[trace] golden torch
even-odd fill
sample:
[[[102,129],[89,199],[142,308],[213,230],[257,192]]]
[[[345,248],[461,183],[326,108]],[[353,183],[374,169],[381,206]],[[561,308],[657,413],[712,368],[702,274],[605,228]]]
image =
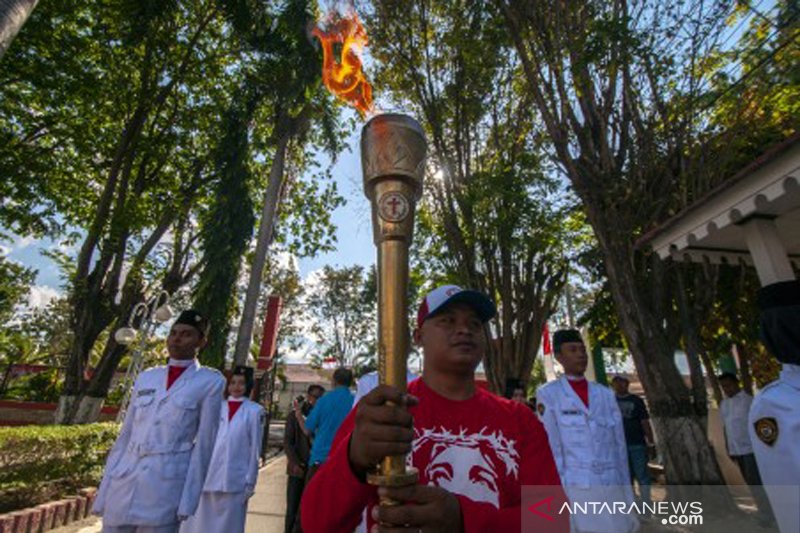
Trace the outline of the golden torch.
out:
[[[402,391],[406,390],[407,359],[409,352],[408,306],[409,250],[413,234],[415,204],[421,196],[427,145],[424,133],[419,123],[410,117],[399,114],[381,114],[371,119],[362,129],[361,152],[365,194],[371,202],[374,240],[378,255],[378,358],[380,383],[392,386]],[[367,478],[371,484],[382,486],[403,486],[417,483],[417,472],[413,469],[407,469],[405,455],[385,457],[377,472]]]

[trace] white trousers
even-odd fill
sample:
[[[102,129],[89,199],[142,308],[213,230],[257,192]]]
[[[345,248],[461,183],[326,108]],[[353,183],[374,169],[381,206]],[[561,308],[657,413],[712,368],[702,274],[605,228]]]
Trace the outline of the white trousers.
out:
[[[245,492],[228,493],[218,492],[203,492],[196,513],[181,524],[180,533],[244,533],[248,499]]]
[[[102,532],[105,533],[177,533],[179,530],[179,523],[160,526],[137,526],[133,525],[129,526],[124,525],[120,526],[103,526]]]

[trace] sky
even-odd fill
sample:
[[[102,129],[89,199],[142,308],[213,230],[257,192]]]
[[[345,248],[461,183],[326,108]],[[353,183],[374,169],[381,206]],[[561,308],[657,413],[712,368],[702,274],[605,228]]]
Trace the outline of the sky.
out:
[[[337,229],[337,249],[332,252],[321,254],[313,258],[300,258],[299,263],[301,275],[305,276],[327,264],[340,266],[357,264],[368,266],[375,262],[376,252],[372,240],[372,232],[369,202],[363,192],[361,166],[359,150],[360,132],[361,123],[347,138],[347,148],[341,153],[332,170],[333,178],[336,182],[340,193],[347,203],[335,210],[332,219]],[[323,165],[329,164],[329,160],[324,155],[319,158]]]

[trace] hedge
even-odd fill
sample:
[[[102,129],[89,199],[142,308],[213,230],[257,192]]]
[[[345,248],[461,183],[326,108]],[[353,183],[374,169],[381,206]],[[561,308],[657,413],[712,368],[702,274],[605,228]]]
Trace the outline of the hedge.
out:
[[[105,459],[118,434],[119,423],[97,423],[85,425],[63,426],[29,426],[0,428],[0,513],[27,507],[74,493],[80,488],[98,484],[101,476]]]

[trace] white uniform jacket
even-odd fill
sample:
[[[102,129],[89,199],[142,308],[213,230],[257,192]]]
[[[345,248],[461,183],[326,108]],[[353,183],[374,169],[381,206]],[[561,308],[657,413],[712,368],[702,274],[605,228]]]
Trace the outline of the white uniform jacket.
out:
[[[94,513],[103,515],[104,526],[132,525],[143,526],[155,526],[176,523],[179,515],[190,516],[196,511],[216,435],[225,380],[217,370],[203,367],[195,360],[167,390],[167,366],[154,367],[143,372],[136,381],[120,434],[109,455],[93,509]]]
[[[800,531],[800,461],[800,378],[800,366],[788,364],[784,364],[779,379],[763,388],[753,401],[749,416],[748,428],[760,474],[781,532]]]
[[[614,394],[607,388],[590,381],[588,385],[588,409],[572,388],[566,377],[542,385],[536,392],[537,414],[545,427],[556,465],[567,495],[574,501],[603,499],[633,503],[633,496],[622,417]],[[622,532],[635,530],[639,525],[635,517],[626,515],[592,516],[573,515],[573,528],[579,531],[607,531]]]
[[[220,410],[219,425],[210,464],[203,488],[203,492],[241,492],[251,490],[256,485],[265,418],[265,411],[261,405],[244,398],[242,404],[229,422],[227,402],[223,402]]]

